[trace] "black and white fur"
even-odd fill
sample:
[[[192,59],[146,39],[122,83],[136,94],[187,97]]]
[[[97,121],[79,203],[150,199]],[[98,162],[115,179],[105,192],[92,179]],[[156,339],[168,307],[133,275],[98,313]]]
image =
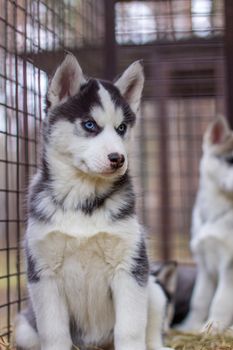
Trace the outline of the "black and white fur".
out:
[[[178,270],[178,264],[174,261],[169,261],[161,263],[155,263],[151,265],[150,270],[150,279],[151,277],[159,290],[161,295],[160,300],[160,304],[164,312],[163,326],[162,329],[165,334],[169,332],[175,313],[175,296],[177,288]]]
[[[204,136],[203,145],[203,154],[200,165],[200,183],[192,218],[192,231],[191,248],[195,259],[197,263],[198,272],[191,301],[191,306],[189,314],[186,319],[180,327],[183,330],[208,330],[214,332],[220,332],[230,327],[233,323],[233,305],[232,301],[233,289],[233,180],[233,134],[224,118],[220,117],[210,124]]]
[[[48,92],[48,114],[44,124],[44,134],[41,166],[31,183],[28,204],[29,213],[25,243],[27,263],[28,287],[31,305],[28,310],[17,317],[15,335],[17,346],[22,349],[39,350],[70,350],[73,344],[80,347],[93,345],[103,347],[113,341],[116,350],[156,350],[162,348],[161,331],[161,307],[153,281],[149,281],[149,267],[143,234],[135,213],[135,199],[128,168],[128,143],[139,107],[144,81],[143,67],[139,61],[132,64],[115,83],[85,78],[77,60],[73,55],[68,54],[52,79]]]

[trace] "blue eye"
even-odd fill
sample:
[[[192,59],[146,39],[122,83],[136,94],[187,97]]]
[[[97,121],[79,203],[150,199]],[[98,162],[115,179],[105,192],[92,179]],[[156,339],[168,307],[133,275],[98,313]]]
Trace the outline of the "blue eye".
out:
[[[97,126],[95,122],[90,120],[87,121],[82,124],[85,130],[92,132],[95,132],[97,130]]]
[[[122,136],[126,133],[127,127],[128,126],[124,123],[123,123],[121,124],[120,124],[116,130],[118,134]]]

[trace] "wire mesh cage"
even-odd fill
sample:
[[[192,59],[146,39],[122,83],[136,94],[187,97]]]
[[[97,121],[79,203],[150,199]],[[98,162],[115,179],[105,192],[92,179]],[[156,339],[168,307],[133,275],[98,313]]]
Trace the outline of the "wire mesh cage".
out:
[[[138,130],[138,188],[142,189],[139,195],[139,213],[149,232],[151,253],[153,258],[175,259],[184,262],[192,261],[188,248],[191,213],[197,187],[199,162],[201,153],[202,135],[209,121],[213,119],[216,115],[225,113],[224,70],[224,50],[223,46],[224,30],[224,1],[193,1],[185,0],[163,1],[157,1],[123,1],[116,3],[116,40],[118,44],[117,59],[120,70],[135,58],[143,56],[147,81],[144,93],[142,112]]]
[[[92,45],[96,47],[102,43],[104,33],[102,24],[103,10],[103,1],[29,1],[25,0],[13,1],[0,1],[0,111],[1,115],[0,124],[0,167],[1,171],[0,184],[0,199],[1,205],[0,216],[0,245],[0,335],[9,337],[14,316],[23,305],[26,299],[25,282],[25,270],[21,243],[24,235],[26,214],[25,208],[26,190],[30,178],[34,173],[39,161],[39,143],[41,122],[44,117],[44,100],[48,78],[46,73],[50,67],[54,68],[53,57],[49,53],[61,51],[64,55],[64,47],[70,49]],[[42,56],[46,60],[47,70],[42,70],[38,62],[43,60]]]
[[[124,70],[132,61],[144,58],[146,81],[141,111],[137,126],[136,141],[132,149],[131,165],[138,199],[138,214],[148,233],[151,259],[175,259],[181,262],[190,262],[191,258],[188,247],[191,212],[197,186],[199,161],[201,153],[202,135],[209,121],[217,114],[225,114],[226,88],[224,38],[225,28],[223,0],[167,0],[129,1],[97,0],[2,0],[0,5],[0,173],[0,335],[10,338],[12,324],[17,311],[24,306],[27,298],[22,243],[25,228],[26,210],[25,201],[28,182],[39,163],[39,144],[41,124],[44,117],[44,98],[49,77],[64,55],[64,49],[71,51],[77,56],[86,73],[93,76],[109,78]]]

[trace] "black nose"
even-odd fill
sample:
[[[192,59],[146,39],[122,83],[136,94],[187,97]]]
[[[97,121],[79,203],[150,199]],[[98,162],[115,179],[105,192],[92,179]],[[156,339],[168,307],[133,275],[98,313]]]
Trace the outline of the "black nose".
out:
[[[111,163],[111,168],[113,169],[117,169],[123,166],[124,162],[125,162],[125,158],[124,155],[117,153],[112,153],[108,155],[108,157]]]

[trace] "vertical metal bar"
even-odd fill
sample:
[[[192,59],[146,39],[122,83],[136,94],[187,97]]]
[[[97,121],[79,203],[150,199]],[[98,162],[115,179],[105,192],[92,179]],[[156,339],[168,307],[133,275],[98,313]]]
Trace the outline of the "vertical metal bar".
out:
[[[144,120],[140,117],[140,136],[139,140],[140,144],[140,156],[139,154],[140,160],[140,170],[139,168],[140,183],[141,191],[140,189],[141,205],[141,216],[143,224],[147,227],[148,225],[148,217],[147,213],[146,208],[145,194],[147,190],[148,178],[147,168],[145,163],[147,162],[146,145],[146,135],[145,124]],[[142,114],[143,112],[143,101],[142,103]]]
[[[61,29],[60,35],[62,39],[62,48],[66,47],[65,46],[65,33],[67,30],[67,26],[65,20],[60,23],[61,27],[62,31]],[[61,11],[60,14],[60,18],[64,18],[65,9],[65,5],[66,6],[64,1],[61,1],[60,4],[61,4],[60,11]]]
[[[229,121],[230,126],[233,128],[233,63],[232,65],[233,59],[233,19],[232,21],[233,15],[233,11],[232,0],[225,0],[225,31],[224,40],[225,56],[226,78],[226,103],[227,117]]]
[[[25,142],[24,141],[25,148],[24,146],[25,156],[25,164],[24,171],[25,179],[28,180],[29,176],[29,144],[28,140],[29,136],[28,123],[28,116],[27,95],[27,85],[28,87],[27,80],[27,62],[25,57],[23,60],[23,130],[24,128],[23,134]],[[24,27],[25,32],[25,38],[28,36],[27,35],[27,12],[26,10],[25,24],[24,22],[25,28]],[[25,39],[24,43],[24,52],[26,52],[27,48],[27,43],[26,39]],[[28,9],[28,0],[25,0],[25,8]]]
[[[6,230],[5,234],[6,242],[6,272],[8,276],[10,273],[10,252],[9,248],[10,244],[9,235],[9,210],[8,212],[9,206],[9,189],[8,166],[8,135],[6,131],[5,139],[5,161],[6,159],[5,168],[5,183],[6,187],[5,198],[5,204],[6,226]],[[7,132],[7,106],[6,108],[7,102],[7,64],[8,42],[7,28],[8,16],[8,5],[5,1],[5,18],[6,22],[5,29],[5,45],[4,70],[5,78],[4,82],[5,98],[5,120],[6,130]],[[7,321],[6,319],[7,327],[7,336],[8,342],[10,339],[10,280],[11,279],[7,278],[6,283],[6,291],[7,313]]]
[[[40,83],[41,81],[41,72],[39,68],[38,70],[38,90],[39,108],[39,127],[41,127],[42,121],[42,104],[41,87]],[[38,26],[38,48],[40,51],[41,47],[40,35],[41,25],[39,19],[39,10],[40,0],[37,0],[37,8]],[[53,23],[53,29],[55,32],[54,25],[54,20]],[[36,148],[37,146],[37,139],[36,141]],[[37,159],[38,161],[38,158]]]
[[[38,96],[38,91],[36,91],[36,82],[35,77],[37,76],[37,72],[38,70],[33,64],[33,77],[34,75],[33,84],[33,89],[34,109],[34,117],[33,115],[34,123],[34,130],[33,139],[35,143],[34,152],[34,158],[33,158],[36,164],[37,156],[37,144],[36,140],[37,130],[37,122],[38,100],[37,102]],[[37,5],[35,1],[34,1],[29,5],[31,6],[32,20],[32,24],[33,28],[35,28],[36,22],[36,18],[37,12],[36,14]],[[33,40],[31,43],[31,50],[33,53],[34,47],[34,43],[36,38],[37,32],[38,31],[34,30],[33,33]]]
[[[53,41],[52,48],[55,52],[56,38],[55,40],[56,36],[55,24],[56,22],[56,16],[55,14],[52,18],[52,25],[53,37]],[[46,28],[48,25],[48,18],[50,11],[47,10],[46,23]]]
[[[105,8],[105,56],[104,63],[105,61],[104,70],[104,75],[106,79],[111,80],[115,77],[117,68],[116,46],[115,33],[115,0],[104,0]]]
[[[14,43],[15,71],[15,108],[16,136],[17,140],[16,149],[16,160],[17,158],[16,170],[17,195],[16,203],[17,209],[16,215],[17,225],[17,246],[16,259],[17,281],[17,297],[18,311],[20,310],[21,304],[21,294],[20,271],[20,176],[19,174],[20,168],[19,164],[20,160],[20,145],[19,132],[20,134],[19,125],[19,115],[18,111],[19,107],[18,102],[18,64],[17,41],[17,35],[16,31],[17,25],[17,6],[14,2],[14,29],[15,27],[14,36]]]
[[[169,156],[168,133],[168,118],[166,106],[166,99],[168,95],[167,82],[167,78],[163,61],[160,57],[156,56],[156,60],[155,71],[154,71],[156,78],[159,83],[157,83],[156,96],[158,101],[159,111],[159,120],[160,150],[159,154],[160,174],[160,230],[161,237],[162,257],[163,260],[168,260],[170,257],[170,236],[171,232],[170,227],[170,203],[169,199],[170,193],[170,183],[169,178],[170,174],[169,165]]]
[[[83,15],[83,34],[84,40],[83,45],[88,44],[88,35],[87,37],[88,30],[86,17],[87,9],[86,11],[87,7],[87,1],[82,1],[83,7],[82,5]]]

